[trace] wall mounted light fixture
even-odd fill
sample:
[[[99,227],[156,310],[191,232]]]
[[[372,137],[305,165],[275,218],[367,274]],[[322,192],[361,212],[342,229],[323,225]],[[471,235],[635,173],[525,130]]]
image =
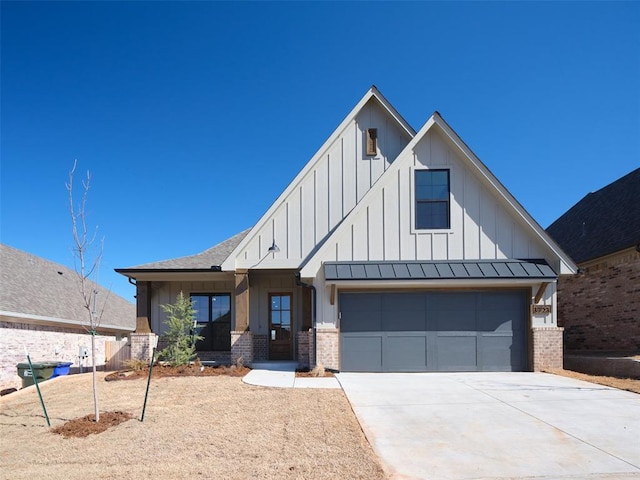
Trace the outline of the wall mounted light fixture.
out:
[[[268,253],[275,253],[280,252],[280,250],[278,246],[276,244],[274,239],[272,243],[272,246],[268,248]]]

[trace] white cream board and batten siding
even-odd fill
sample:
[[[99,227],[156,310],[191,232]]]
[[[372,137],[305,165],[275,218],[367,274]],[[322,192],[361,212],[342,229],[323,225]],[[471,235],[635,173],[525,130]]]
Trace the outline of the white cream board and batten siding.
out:
[[[556,272],[573,273],[576,266],[568,259],[506,190],[466,148],[457,145],[446,125],[434,115],[376,185],[370,191],[349,217],[303,267],[302,276],[306,278],[316,278],[315,285],[322,292],[323,314],[323,321],[332,322],[331,317],[337,318],[337,310],[326,305],[328,297],[320,277],[322,263],[326,261],[391,260],[461,260],[523,258],[545,258]],[[445,168],[450,170],[451,206],[451,229],[444,231],[423,231],[414,229],[414,171],[421,168]],[[555,325],[555,307],[551,315],[533,317],[533,325]],[[555,284],[549,284],[540,303],[555,305]],[[531,282],[530,286],[537,291],[537,286]],[[480,281],[477,286],[486,285]]]
[[[410,140],[414,132],[395,118],[377,96],[369,92],[336,131],[292,182],[257,224],[252,231],[223,265],[224,271],[236,268],[297,268],[303,259],[328,235],[368,192]],[[368,128],[378,128],[378,156],[367,156],[365,150],[365,133]],[[264,255],[274,239],[280,250],[277,254]]]
[[[334,246],[331,254],[328,248],[321,261],[412,260],[444,260],[530,258],[547,258],[553,265],[558,263],[553,254],[545,248],[541,241],[525,234],[526,227],[506,211],[500,201],[462,162],[446,145],[437,132],[431,131],[425,136],[412,157],[396,160],[407,164],[390,173],[394,177],[385,179],[378,192],[374,192],[360,211],[354,213],[351,224],[332,240]],[[423,168],[450,169],[451,228],[447,230],[415,230],[414,225],[414,171]],[[429,155],[429,146],[437,146],[436,152],[442,152],[440,156]]]

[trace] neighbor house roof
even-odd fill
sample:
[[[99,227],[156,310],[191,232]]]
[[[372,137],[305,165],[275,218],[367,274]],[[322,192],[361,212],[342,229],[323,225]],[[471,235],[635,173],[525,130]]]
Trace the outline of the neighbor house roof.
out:
[[[640,167],[623,177],[595,192],[590,193],[549,226],[547,231],[578,264],[640,244]]]
[[[558,276],[544,260],[532,261],[509,260],[435,261],[424,261],[344,262],[328,262],[324,264],[325,279],[329,281],[334,280],[416,280],[439,279],[554,279]]]
[[[119,273],[127,274],[139,272],[138,273],[153,271],[179,271],[210,270],[219,267],[236,247],[244,238],[249,233],[250,229],[248,229],[198,254],[162,261],[158,261],[127,268],[115,269]]]
[[[76,327],[87,323],[88,311],[84,308],[78,285],[78,277],[75,271],[61,265],[9,246],[0,243],[0,316],[14,321],[22,321],[30,323],[60,324]],[[107,299],[100,325],[100,330],[119,331],[134,331],[136,322],[136,310],[134,304],[98,285],[98,306],[101,300]]]

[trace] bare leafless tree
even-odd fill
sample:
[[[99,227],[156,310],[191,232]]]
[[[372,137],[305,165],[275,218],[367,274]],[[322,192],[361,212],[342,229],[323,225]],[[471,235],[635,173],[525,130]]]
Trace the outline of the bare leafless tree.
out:
[[[82,300],[83,306],[87,311],[87,330],[91,337],[92,377],[95,421],[99,422],[99,404],[97,390],[96,361],[96,336],[108,298],[110,291],[105,298],[98,300],[98,276],[104,248],[104,238],[96,242],[98,230],[97,226],[90,233],[86,219],[86,205],[90,185],[91,175],[88,170],[82,182],[82,194],[78,204],[74,202],[73,192],[74,188],[74,180],[77,164],[77,159],[70,171],[66,188],[68,192],[69,209],[72,225],[74,267],[77,275],[78,287]]]

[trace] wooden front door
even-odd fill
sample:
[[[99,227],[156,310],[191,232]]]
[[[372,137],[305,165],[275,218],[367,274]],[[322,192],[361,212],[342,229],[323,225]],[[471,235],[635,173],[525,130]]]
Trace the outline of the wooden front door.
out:
[[[292,295],[289,293],[273,293],[269,295],[269,360],[291,360],[293,347],[292,321]]]

